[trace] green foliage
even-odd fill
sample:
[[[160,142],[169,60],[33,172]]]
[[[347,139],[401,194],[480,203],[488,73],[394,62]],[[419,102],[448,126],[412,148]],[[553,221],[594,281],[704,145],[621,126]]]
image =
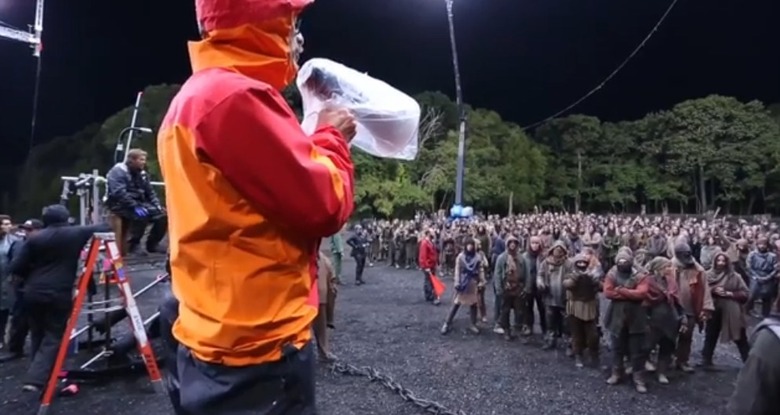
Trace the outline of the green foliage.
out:
[[[732,97],[712,96],[682,102],[667,111],[652,113],[639,120],[611,123],[591,116],[575,115],[552,120],[539,128],[531,138],[517,125],[505,121],[494,111],[468,108],[465,202],[483,212],[506,213],[511,199],[514,212],[530,211],[536,207],[547,209],[620,212],[639,211],[643,205],[651,213],[671,210],[702,212],[719,208],[725,213],[777,212],[780,206],[780,105],[765,107],[759,102],[742,103]],[[416,161],[407,162],[375,158],[354,148],[353,155],[356,172],[356,210],[358,215],[387,217],[412,215],[416,210],[436,211],[452,205],[456,170],[458,109],[444,93],[426,92],[416,96],[426,115],[421,124],[420,150]],[[61,188],[59,177],[99,169],[103,175],[112,164],[117,134],[130,123],[132,108],[126,107],[99,125],[91,125],[72,136],[56,138],[35,148],[24,169],[16,212],[35,213],[44,205],[56,201]],[[178,85],[163,85],[146,88],[137,125],[158,128]],[[154,138],[135,135],[137,146],[148,151],[151,175],[159,180]],[[283,92],[300,118],[300,97],[293,87]]]

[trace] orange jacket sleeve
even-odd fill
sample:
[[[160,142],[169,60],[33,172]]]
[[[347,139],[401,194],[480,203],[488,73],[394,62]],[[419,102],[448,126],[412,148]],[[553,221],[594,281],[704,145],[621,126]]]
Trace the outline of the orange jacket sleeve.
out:
[[[314,238],[326,237],[338,232],[350,217],[354,207],[354,168],[347,143],[339,131],[332,127],[319,128],[311,137],[303,132],[294,114],[280,94],[270,86],[263,88],[244,89],[229,95],[204,116],[196,127],[196,149],[202,160],[220,170],[230,185],[260,213],[272,220],[301,234]]]

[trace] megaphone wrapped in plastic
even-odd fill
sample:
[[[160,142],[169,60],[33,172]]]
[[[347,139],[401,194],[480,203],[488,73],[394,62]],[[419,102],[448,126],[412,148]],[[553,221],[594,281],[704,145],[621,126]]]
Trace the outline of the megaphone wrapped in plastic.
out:
[[[356,116],[357,132],[351,144],[377,157],[412,160],[416,157],[418,151],[419,129],[421,110],[419,105],[414,99],[384,82],[328,59],[316,58],[308,61],[300,68],[296,82],[302,98],[304,117],[302,128],[308,133],[312,133],[316,127],[317,115],[325,107],[347,108]]]

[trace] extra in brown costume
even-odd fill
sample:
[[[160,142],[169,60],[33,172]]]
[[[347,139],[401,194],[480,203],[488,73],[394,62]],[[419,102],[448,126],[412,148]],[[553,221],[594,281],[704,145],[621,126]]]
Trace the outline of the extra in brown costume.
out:
[[[327,330],[329,327],[333,328],[335,304],[337,291],[334,271],[331,263],[327,256],[320,252],[318,260],[318,285],[319,303],[318,314],[313,325],[320,360],[325,361],[333,361],[335,358],[330,351]]]
[[[599,338],[597,326],[599,313],[599,303],[598,294],[601,290],[600,273],[593,272],[600,267],[590,267],[588,255],[580,254],[574,258],[574,265],[563,281],[563,285],[566,290],[566,311],[570,325],[572,344],[571,344],[577,367],[583,367],[582,356],[586,348],[590,351],[591,363],[595,366],[599,364]]]

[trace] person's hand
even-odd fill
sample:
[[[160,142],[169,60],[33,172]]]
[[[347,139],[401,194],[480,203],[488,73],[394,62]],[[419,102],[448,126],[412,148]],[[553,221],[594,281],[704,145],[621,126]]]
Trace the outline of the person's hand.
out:
[[[331,126],[339,130],[347,142],[350,142],[354,137],[356,133],[356,123],[353,115],[348,109],[331,109],[327,108],[319,112],[317,127]]]
[[[681,324],[679,329],[679,333],[682,334],[683,334],[687,333],[688,329],[688,328],[687,324]]]
[[[723,287],[721,286],[717,286],[719,287],[714,288],[713,293],[719,296],[724,297],[725,295],[725,291]]]
[[[140,218],[144,218],[148,215],[148,211],[146,208],[139,206],[140,207],[136,207],[134,210],[135,215]]]
[[[702,323],[703,322],[710,320],[712,315],[711,311],[707,310],[705,310],[700,314],[699,319]]]

